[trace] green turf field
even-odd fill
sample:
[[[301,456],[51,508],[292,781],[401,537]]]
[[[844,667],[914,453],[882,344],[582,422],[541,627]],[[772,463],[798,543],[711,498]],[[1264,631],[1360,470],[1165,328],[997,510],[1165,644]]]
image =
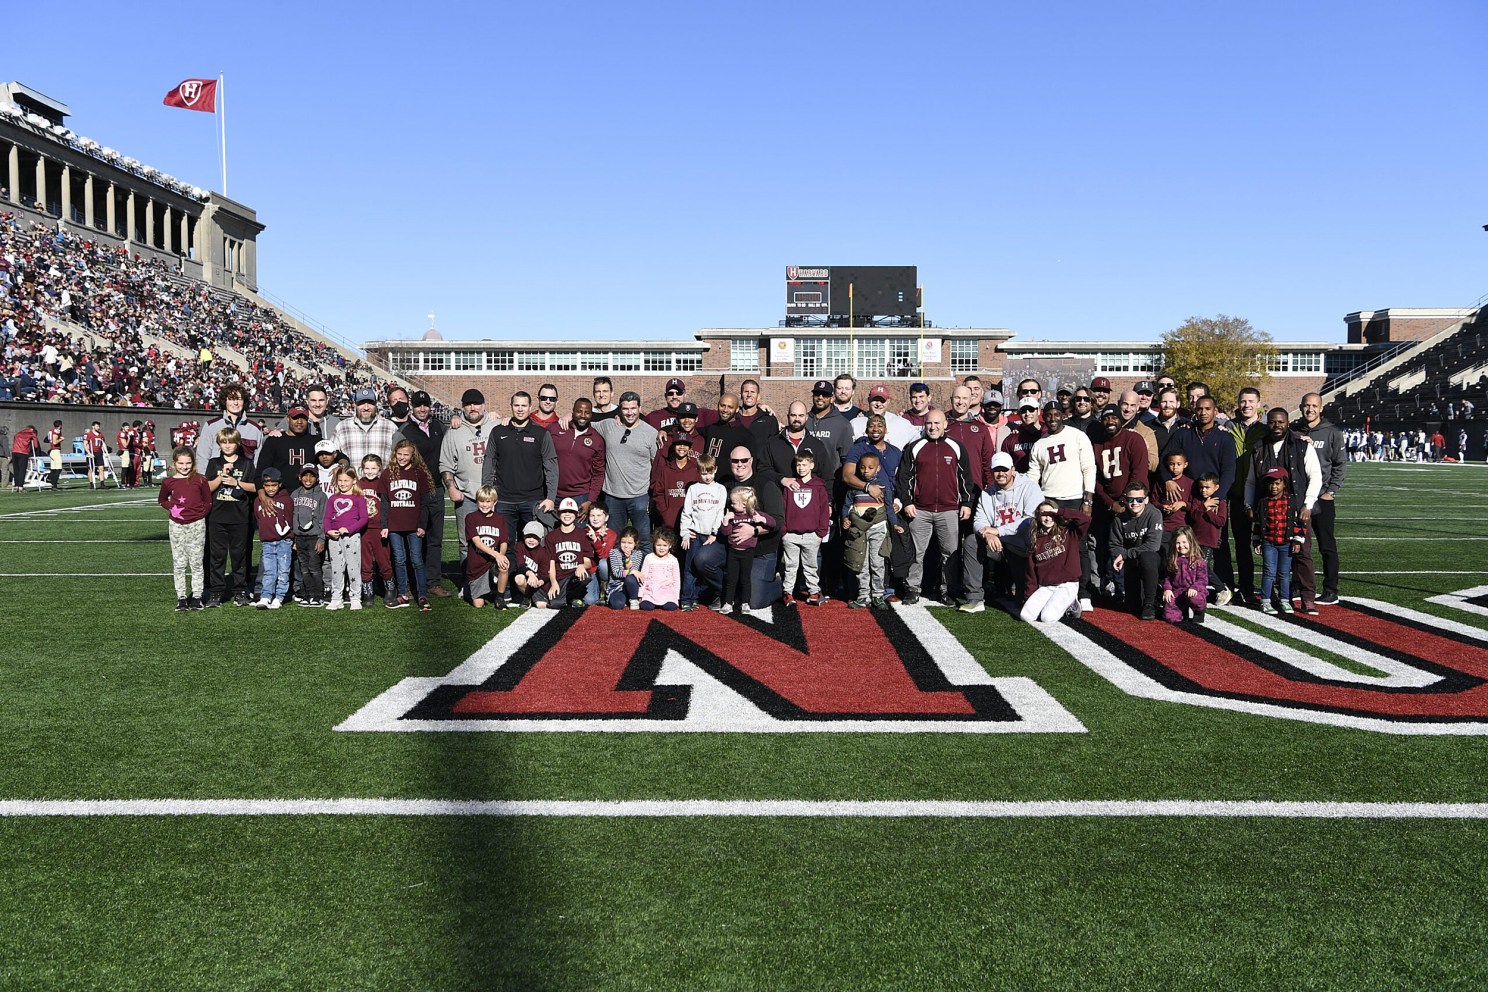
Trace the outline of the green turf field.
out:
[[[968,988],[1482,989],[1488,978],[1488,823],[1480,818],[757,816],[18,816],[0,816],[0,988]],[[976,616],[931,610],[991,676],[1031,678],[1085,726],[1085,733],[359,733],[333,729],[404,678],[446,676],[516,617],[436,599],[431,617],[408,610],[173,613],[164,515],[146,491],[0,497],[0,572],[10,630],[0,653],[5,682],[0,800],[300,799],[583,800],[1291,800],[1305,802],[1488,803],[1488,739],[1475,733],[1387,733],[1132,696],[1036,631],[995,610]],[[1339,510],[1344,595],[1396,604],[1451,624],[1488,629],[1488,616],[1426,599],[1488,583],[1488,471],[1476,466],[1353,465]],[[1307,628],[1278,631],[1247,614],[1227,620],[1285,653],[1307,650]],[[1316,651],[1344,670],[1373,671],[1346,652]]]

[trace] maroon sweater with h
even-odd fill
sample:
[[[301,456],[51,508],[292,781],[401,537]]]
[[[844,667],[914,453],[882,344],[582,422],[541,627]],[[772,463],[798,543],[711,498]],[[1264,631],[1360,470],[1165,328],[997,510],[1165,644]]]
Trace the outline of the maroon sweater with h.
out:
[[[784,532],[790,534],[815,533],[824,539],[829,532],[831,520],[831,498],[824,482],[820,477],[813,475],[795,491],[786,490],[784,494],[785,511],[783,525]]]

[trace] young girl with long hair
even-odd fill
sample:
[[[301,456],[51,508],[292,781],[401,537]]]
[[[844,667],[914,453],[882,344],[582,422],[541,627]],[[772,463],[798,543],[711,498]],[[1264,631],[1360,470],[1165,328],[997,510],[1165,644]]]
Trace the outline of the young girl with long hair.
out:
[[[368,523],[367,507],[355,473],[351,468],[343,466],[335,470],[332,477],[334,491],[327,500],[324,518],[324,528],[331,570],[331,591],[327,610],[340,610],[344,594],[349,601],[350,610],[359,610],[363,607],[360,592],[361,570],[361,536]]]
[[[432,477],[413,442],[405,438],[394,444],[391,463],[386,476],[389,493],[384,534],[389,542],[392,558],[395,596],[385,598],[385,605],[390,608],[407,607],[415,598],[421,611],[428,612],[423,540],[430,527],[432,511],[429,496],[433,489]],[[408,573],[412,569],[414,599],[409,596]]]
[[[1190,526],[1183,526],[1174,534],[1172,547],[1165,563],[1162,598],[1164,619],[1173,623],[1181,623],[1187,611],[1197,625],[1204,623],[1208,584],[1208,567],[1194,531]]]
[[[1026,566],[1025,588],[1026,599],[1019,617],[1026,622],[1057,622],[1068,613],[1076,617],[1080,616],[1079,585],[1081,574],[1081,547],[1092,518],[1081,511],[1061,508],[1056,502],[1046,499],[1039,503],[1034,514],[1034,528]]]

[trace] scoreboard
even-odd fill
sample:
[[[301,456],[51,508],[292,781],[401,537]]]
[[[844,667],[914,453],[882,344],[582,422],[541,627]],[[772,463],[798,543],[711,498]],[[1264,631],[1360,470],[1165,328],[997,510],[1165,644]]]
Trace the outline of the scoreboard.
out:
[[[917,314],[920,306],[916,266],[786,266],[786,316],[847,317],[850,308],[854,315],[890,317],[911,317]]]

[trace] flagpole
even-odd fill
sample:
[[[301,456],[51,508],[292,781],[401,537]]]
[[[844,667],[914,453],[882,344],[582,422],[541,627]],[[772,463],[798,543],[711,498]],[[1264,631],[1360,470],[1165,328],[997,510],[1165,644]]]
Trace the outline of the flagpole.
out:
[[[219,83],[217,95],[217,106],[219,122],[220,140],[220,157],[222,188],[222,192],[224,196],[228,195],[225,108],[225,73],[219,71]]]
[[[850,344],[848,373],[853,376],[856,372],[856,365],[854,317],[853,313],[854,309],[853,294],[854,284],[849,282],[849,338]]]

